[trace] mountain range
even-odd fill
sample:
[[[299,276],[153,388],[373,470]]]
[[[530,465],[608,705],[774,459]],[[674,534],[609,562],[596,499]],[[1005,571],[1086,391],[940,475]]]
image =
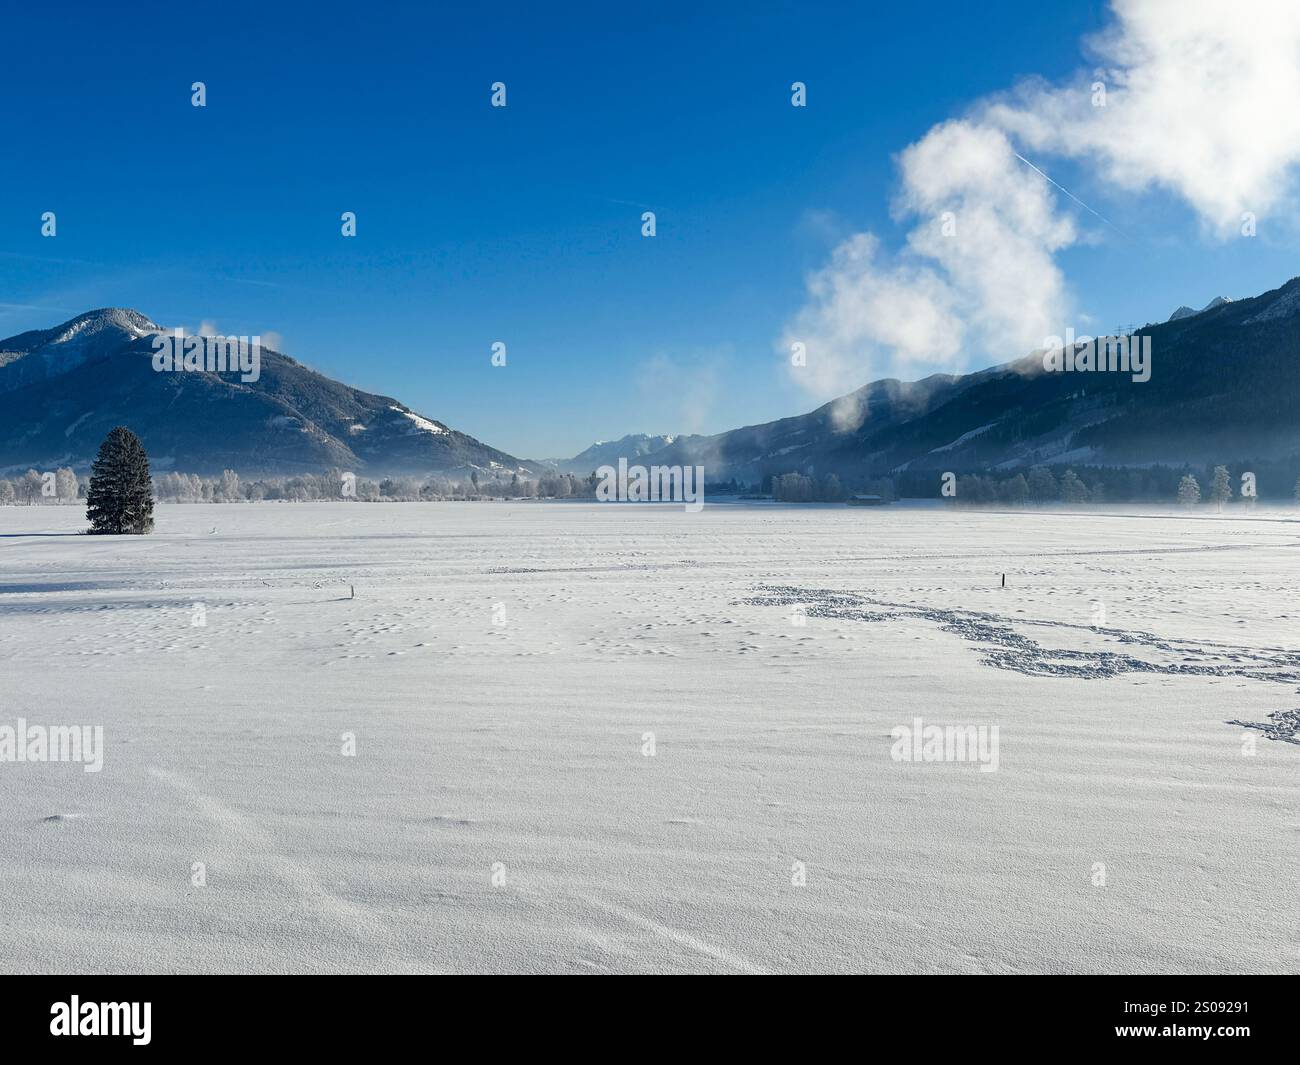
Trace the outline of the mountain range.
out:
[[[1300,330],[1300,280],[1294,279],[1277,289],[1247,300],[1216,299],[1199,312],[1180,307],[1167,322],[1143,326],[1137,333],[1151,342],[1151,379],[1141,382],[1121,372],[1052,372],[1044,368],[1043,350],[970,374],[936,374],[918,381],[878,380],[805,414],[707,436],[682,436],[636,460],[644,464],[703,465],[710,482],[758,483],[768,475],[797,472],[822,476],[833,472],[850,482],[903,473],[1025,468],[1037,464],[1138,466],[1300,460],[1300,360],[1295,349]]]
[[[629,434],[615,441],[597,441],[574,457],[567,459],[546,459],[545,464],[563,473],[586,475],[604,464],[616,465],[620,457],[625,458],[631,463],[671,445],[677,438],[672,435]]]
[[[1233,301],[1229,297],[1220,296],[1211,301],[1199,311],[1185,305],[1181,306],[1174,311],[1167,320],[1171,322],[1206,312]]]
[[[1300,363],[1294,350],[1300,327],[1299,277],[1253,299],[1215,299],[1199,312],[1182,306],[1166,321],[1136,331],[1151,344],[1150,380],[1119,372],[1053,372],[1045,368],[1042,350],[971,374],[934,374],[918,381],[878,380],[807,413],[712,435],[633,435],[593,445],[572,458],[532,462],[504,453],[394,400],[336,382],[275,351],[263,349],[259,378],[245,383],[236,373],[154,371],[152,355],[163,328],[135,310],[93,310],[55,327],[0,340],[0,474],[68,465],[83,470],[112,426],[127,424],[142,438],[155,469],[211,474],[230,467],[245,476],[322,471],[332,467],[369,474],[537,476],[549,469],[581,475],[622,458],[648,465],[703,465],[708,481],[754,483],[779,473],[837,474],[848,483],[910,472],[1023,468],[1036,464],[1143,466],[1245,461],[1300,461]]]
[[[82,314],[61,325],[0,340],[0,472],[88,466],[105,435],[117,424],[127,425],[142,439],[154,469],[210,474],[230,467],[243,475],[293,474],[334,468],[368,474],[535,475],[541,468],[484,444],[388,397],[371,394],[334,381],[273,350],[261,349],[259,377],[245,382],[238,373],[155,371],[153,364],[155,339],[167,332],[140,312],[124,309],[99,309]]]

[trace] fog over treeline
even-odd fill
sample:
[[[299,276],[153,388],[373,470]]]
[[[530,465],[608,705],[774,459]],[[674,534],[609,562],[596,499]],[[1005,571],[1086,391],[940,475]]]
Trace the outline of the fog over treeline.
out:
[[[878,496],[884,501],[945,498],[957,505],[1014,505],[1187,502],[1189,477],[1205,501],[1210,501],[1212,485],[1219,483],[1217,502],[1241,498],[1245,476],[1253,477],[1257,497],[1275,502],[1300,500],[1300,472],[1280,464],[1258,463],[1196,466],[1096,467],[1041,465],[1022,470],[949,471],[950,476],[926,470],[856,478],[796,471],[765,477],[757,483],[705,481],[705,496],[757,499],[768,498],[787,503],[844,502],[858,496]],[[322,472],[246,479],[231,469],[216,477],[177,472],[156,473],[152,481],[156,500],[167,503],[351,500],[362,502],[401,502],[508,499],[594,499],[600,479],[595,471],[585,476],[556,472],[537,477],[490,476],[477,471],[466,477],[434,476],[357,477],[337,469]],[[30,469],[20,476],[0,477],[0,505],[68,504],[85,502],[88,478],[65,466],[49,472]],[[943,490],[945,475],[951,488]]]

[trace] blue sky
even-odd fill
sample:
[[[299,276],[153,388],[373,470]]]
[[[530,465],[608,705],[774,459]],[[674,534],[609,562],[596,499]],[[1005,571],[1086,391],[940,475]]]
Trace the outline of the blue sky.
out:
[[[1055,79],[1087,66],[1078,42],[1110,20],[1104,4],[819,3],[698,5],[457,5],[428,4],[188,6],[53,4],[6,12],[6,61],[0,69],[0,336],[51,325],[95,306],[132,306],[167,326],[212,321],[223,333],[279,333],[286,353],[333,377],[388,396],[521,457],[561,456],[626,432],[714,432],[812,409],[818,394],[794,382],[777,344],[806,299],[805,281],[851,233],[872,231],[887,250],[902,247],[911,226],[890,212],[900,184],[896,156],[933,126],[1030,74]],[[1273,289],[1296,271],[1289,239],[1214,240],[1178,195],[1099,185],[1086,157],[1043,165],[1109,220],[1056,258],[1081,313],[1105,325],[1163,319],[1176,305]],[[975,368],[1007,356],[972,345],[955,368]],[[489,107],[490,84],[507,83],[508,107]],[[807,82],[808,107],[790,107],[792,81]],[[58,237],[40,236],[41,212],[57,212]],[[357,238],[340,236],[341,212],[357,212]],[[190,84],[205,81],[209,106],[191,107]],[[507,343],[508,366],[490,366],[490,344]],[[641,237],[640,214],[656,211],[658,235]]]

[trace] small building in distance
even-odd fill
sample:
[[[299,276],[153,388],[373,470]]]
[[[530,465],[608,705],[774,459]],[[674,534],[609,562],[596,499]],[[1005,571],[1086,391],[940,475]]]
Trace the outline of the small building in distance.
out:
[[[877,506],[886,505],[888,501],[879,495],[867,494],[856,494],[846,499],[846,504],[850,506]]]

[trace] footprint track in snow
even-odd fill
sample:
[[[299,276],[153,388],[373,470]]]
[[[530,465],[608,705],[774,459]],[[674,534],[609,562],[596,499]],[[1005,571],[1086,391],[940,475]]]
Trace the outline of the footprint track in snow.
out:
[[[1150,633],[1023,618],[1010,619],[982,612],[925,607],[876,599],[848,592],[783,585],[757,585],[758,595],[741,601],[742,605],[802,607],[806,617],[851,620],[879,623],[910,619],[932,621],[943,630],[981,647],[983,664],[1032,676],[1062,676],[1087,679],[1114,677],[1128,672],[1176,676],[1240,677],[1271,682],[1300,684],[1300,652],[1278,648],[1244,648],[1208,641],[1199,643],[1156,636]],[[1013,629],[1012,625],[1049,627],[1091,633],[1131,646],[1144,648],[1174,660],[1153,661],[1116,651],[1049,648]],[[1300,744],[1300,710],[1282,710],[1269,715],[1269,722],[1224,722],[1262,731],[1270,739]],[[1198,662],[1191,656],[1220,659],[1217,663]]]

